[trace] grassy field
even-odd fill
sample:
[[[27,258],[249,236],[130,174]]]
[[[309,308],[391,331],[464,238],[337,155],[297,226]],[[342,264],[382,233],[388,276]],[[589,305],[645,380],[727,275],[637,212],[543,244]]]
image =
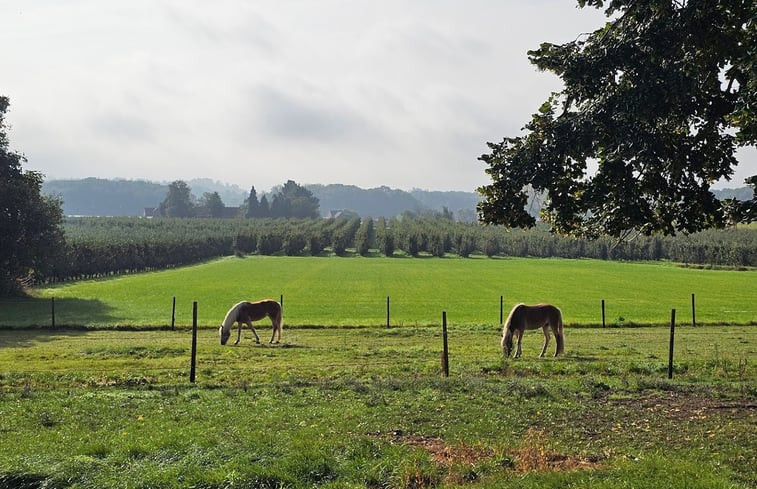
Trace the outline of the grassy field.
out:
[[[232,257],[184,268],[66,284],[35,290],[29,299],[0,300],[0,326],[50,325],[51,321],[51,298],[55,298],[56,324],[98,326],[158,326],[171,324],[172,297],[177,300],[176,324],[191,325],[192,301],[198,301],[198,321],[201,326],[217,326],[230,306],[240,300],[284,297],[286,325],[381,325],[386,323],[386,297],[390,297],[390,321],[392,325],[437,325],[444,310],[452,324],[499,324],[500,296],[504,296],[505,315],[515,303],[551,302],[562,308],[566,324],[601,325],[601,302],[604,298],[608,325],[663,324],[669,322],[671,308],[677,310],[678,321],[691,323],[691,294],[696,294],[696,322],[714,324],[749,324],[757,320],[757,276],[755,272],[687,269],[668,264],[627,263],[590,260],[485,259],[317,258],[293,257]]]
[[[535,331],[525,337],[523,359],[501,359],[496,326],[450,327],[450,378],[440,377],[441,334],[437,327],[293,328],[279,346],[255,345],[247,332],[240,347],[220,346],[214,330],[199,330],[197,384],[188,383],[191,334],[187,331],[3,330],[0,338],[0,487],[106,487],[419,488],[427,487],[518,488],[586,487],[599,488],[745,488],[757,485],[757,447],[754,443],[757,372],[749,359],[756,358],[755,326],[679,327],[673,380],[667,380],[667,328],[576,328],[566,331],[566,357],[538,359],[541,337]]]
[[[748,488],[757,486],[757,447],[753,440],[757,419],[756,322],[757,281],[753,272],[682,269],[671,265],[619,263],[584,260],[311,258],[251,257],[224,259],[181,269],[74,283],[36,290],[32,298],[0,301],[0,419],[0,488],[185,488],[565,488]],[[506,310],[515,302],[553,301],[563,309],[566,321],[566,356],[537,359],[542,343],[540,331],[526,334],[522,359],[502,359],[499,347],[499,295],[505,295]],[[285,296],[285,326],[281,345],[255,345],[248,331],[239,346],[220,346],[215,326],[235,300]],[[616,326],[668,323],[671,307],[679,310],[673,380],[667,377],[669,328]],[[440,376],[441,310],[449,315],[450,378]],[[190,383],[191,301],[199,301],[196,383]],[[149,328],[170,323],[171,297],[177,296],[177,330]],[[599,300],[606,299],[609,328],[586,327],[601,322]],[[49,324],[51,297],[55,297],[57,328],[25,327]],[[696,293],[698,327],[690,327],[691,293]],[[391,327],[385,328],[386,296],[391,296]],[[259,326],[265,339],[270,326]]]

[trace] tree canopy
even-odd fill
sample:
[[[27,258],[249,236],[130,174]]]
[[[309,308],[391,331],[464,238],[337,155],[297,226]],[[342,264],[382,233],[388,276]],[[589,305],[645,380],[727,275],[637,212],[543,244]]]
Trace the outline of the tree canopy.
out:
[[[10,150],[4,121],[9,102],[7,98],[0,96],[0,295],[5,295],[19,291],[25,279],[33,280],[36,275],[41,275],[53,266],[55,258],[62,247],[63,235],[61,228],[62,214],[60,201],[53,197],[42,196],[41,191],[43,177],[40,173],[33,171],[23,171],[21,164],[27,160],[20,154]]]
[[[166,197],[160,205],[161,214],[167,217],[193,217],[195,212],[191,190],[185,181],[178,180],[170,183]]]
[[[734,155],[738,145],[754,145],[757,140],[757,83],[756,76],[757,5],[751,0],[646,0],[578,0],[579,7],[603,8],[610,19],[602,28],[562,45],[547,43],[528,53],[532,63],[561,77],[565,89],[552,94],[525,126],[525,135],[487,144],[492,152],[480,156],[494,182],[478,189],[485,199],[477,206],[481,222],[517,227],[532,227],[536,220],[525,211],[529,190],[548,193],[542,217],[557,233],[593,237],[607,234],[624,239],[632,232],[672,234],[689,233],[749,218],[754,212],[754,198],[751,202],[719,201],[709,189],[714,182],[731,176],[737,161]]]
[[[244,213],[244,217],[249,218],[264,217],[262,209],[260,204],[258,200],[257,194],[254,186],[252,186],[248,197],[244,202],[242,208]]]
[[[218,192],[205,192],[198,203],[197,207],[204,210],[209,217],[219,218],[224,216],[224,212],[225,206]]]
[[[315,218],[319,216],[319,200],[307,189],[292,180],[288,180],[283,186],[280,191],[274,194],[270,209],[271,217]]]

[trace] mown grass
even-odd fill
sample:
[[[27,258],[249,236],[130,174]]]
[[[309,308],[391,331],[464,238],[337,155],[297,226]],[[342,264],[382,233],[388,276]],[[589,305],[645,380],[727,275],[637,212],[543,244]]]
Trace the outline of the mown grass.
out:
[[[696,322],[713,324],[734,323],[749,324],[757,320],[757,282],[753,271],[698,270],[681,268],[670,264],[551,259],[367,258],[269,257],[256,256],[243,258],[233,257],[179,269],[64,284],[34,290],[28,299],[0,300],[0,326],[51,325],[51,298],[55,298],[56,325],[98,326],[163,326],[171,323],[172,299],[177,297],[176,324],[184,327],[192,323],[192,302],[198,301],[198,321],[201,326],[216,326],[236,301],[284,297],[285,325],[382,325],[386,323],[386,298],[390,296],[390,321],[392,325],[438,325],[442,311],[446,311],[451,323],[466,324],[499,324],[500,296],[504,297],[505,316],[514,303],[552,302],[562,308],[567,324],[602,324],[601,301],[605,300],[607,325],[662,324],[669,322],[671,309],[676,309],[679,323],[691,322],[691,293],[696,295]]]
[[[254,487],[395,488],[452,487],[743,488],[757,486],[757,449],[752,440],[757,392],[754,340],[757,286],[752,272],[681,269],[671,265],[603,262],[587,260],[316,258],[252,257],[224,259],[181,269],[67,284],[36,290],[30,299],[0,301],[0,398],[0,487]],[[527,333],[521,360],[503,359],[499,351],[499,295],[505,295],[506,312],[514,302],[551,301],[562,307],[567,324],[565,357],[539,359],[541,333]],[[285,327],[281,346],[255,345],[247,331],[239,347],[220,346],[215,327],[234,301],[285,295]],[[679,310],[673,380],[667,379],[668,327],[625,327],[668,322],[671,308]],[[189,384],[191,301],[199,302],[197,383]],[[441,310],[448,313],[451,378],[440,377]],[[177,296],[177,330],[148,328],[169,324],[171,297]],[[600,322],[600,299],[606,299],[609,328],[585,327]],[[690,327],[690,293],[696,293],[699,327]],[[55,298],[58,328],[48,328],[51,297]],[[391,328],[385,327],[386,297],[391,296]],[[261,323],[259,330],[265,339],[270,326]]]
[[[679,327],[677,335],[674,379],[667,380],[667,328],[567,328],[565,357],[538,359],[542,335],[531,331],[524,340],[524,357],[518,360],[500,358],[497,326],[452,326],[449,330],[451,378],[439,376],[440,327],[289,328],[279,346],[255,345],[247,332],[239,347],[221,346],[213,329],[199,331],[197,383],[188,384],[191,337],[189,331],[0,330],[0,487],[400,487],[461,487],[744,488],[757,484],[757,448],[752,441],[757,374],[750,360],[755,354],[754,326]]]

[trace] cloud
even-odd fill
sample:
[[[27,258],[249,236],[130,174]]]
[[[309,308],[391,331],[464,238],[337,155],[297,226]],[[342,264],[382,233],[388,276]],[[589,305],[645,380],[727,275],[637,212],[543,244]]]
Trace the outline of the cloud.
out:
[[[214,3],[179,0],[72,0],[64,3],[6,0],[0,4],[0,64],[3,68],[3,94],[11,98],[11,147],[27,155],[29,169],[38,169],[52,178],[94,176],[170,180],[205,177],[265,189],[292,179],[302,183],[332,183],[468,191],[488,181],[478,156],[487,150],[485,143],[516,135],[551,91],[561,89],[558,77],[536,71],[525,54],[543,41],[567,42],[604,24],[601,11],[575,8],[575,3],[562,0],[434,0],[400,1],[341,0],[254,2],[243,0],[220,0]],[[755,168],[754,153],[745,153],[752,161],[745,166]]]
[[[260,130],[264,136],[287,140],[293,143],[303,142],[310,143],[331,144],[341,140],[350,141],[354,144],[365,144],[370,134],[375,132],[364,118],[338,98],[338,94],[309,95],[306,99],[273,87],[260,87],[254,92],[252,105],[257,123],[255,129]]]
[[[156,130],[149,121],[143,117],[126,114],[112,113],[108,113],[95,118],[92,122],[95,137],[107,138],[125,144],[144,143],[148,143],[153,141],[157,135]]]

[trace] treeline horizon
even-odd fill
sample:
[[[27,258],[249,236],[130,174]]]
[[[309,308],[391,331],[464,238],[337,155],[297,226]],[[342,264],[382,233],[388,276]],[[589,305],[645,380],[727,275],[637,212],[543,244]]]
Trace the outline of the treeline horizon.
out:
[[[365,218],[353,215],[339,218],[292,219],[136,218],[69,218],[64,222],[65,244],[51,269],[34,277],[37,284],[83,279],[176,267],[225,256],[266,255],[291,256],[435,257],[444,258],[480,256],[491,257],[580,258],[635,261],[668,261],[695,266],[744,268],[757,266],[757,230],[751,227],[706,231],[687,236],[640,236],[634,240],[618,243],[609,237],[593,240],[557,237],[542,225],[527,231],[456,222],[446,216],[420,216]]]
[[[384,186],[366,189],[352,185],[336,184],[302,184],[319,202],[320,216],[327,216],[333,211],[347,211],[363,216],[397,216],[407,211],[415,213],[430,211],[442,211],[445,207],[454,213],[457,220],[472,222],[476,221],[476,206],[480,196],[474,192],[425,190],[419,189],[405,190],[395,189]],[[97,178],[66,180],[46,180],[43,185],[43,193],[61,199],[64,215],[77,217],[92,216],[104,217],[143,216],[146,209],[156,209],[167,196],[170,184],[162,184],[140,180],[112,180]],[[185,180],[190,192],[190,198],[194,203],[203,204],[218,202],[215,198],[209,201],[205,196],[217,193],[224,207],[243,207],[249,198],[250,189],[244,191],[236,185],[230,185],[205,179]],[[281,185],[264,192],[257,192],[258,199],[265,197],[270,206],[273,197],[282,189]]]

